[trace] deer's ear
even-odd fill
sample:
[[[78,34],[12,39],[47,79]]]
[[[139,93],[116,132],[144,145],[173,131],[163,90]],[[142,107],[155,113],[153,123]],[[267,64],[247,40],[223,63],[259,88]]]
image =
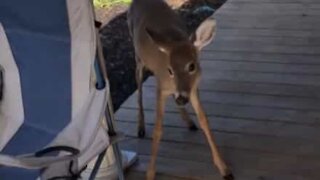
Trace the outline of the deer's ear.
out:
[[[148,35],[154,43],[158,46],[159,50],[167,54],[169,54],[169,47],[166,46],[166,37],[159,33],[155,31],[148,28],[145,29]]]
[[[210,17],[203,22],[202,22],[195,32],[192,34],[191,39],[192,40],[195,47],[199,50],[200,50],[211,42],[215,35],[216,31],[216,20],[212,17]]]

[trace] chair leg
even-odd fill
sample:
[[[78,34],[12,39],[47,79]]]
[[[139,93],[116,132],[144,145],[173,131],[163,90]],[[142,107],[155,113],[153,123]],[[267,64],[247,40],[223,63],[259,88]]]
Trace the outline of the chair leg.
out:
[[[103,152],[99,154],[99,155],[92,171],[90,175],[89,180],[93,180],[95,179],[98,172],[98,170],[99,170],[103,160],[106,153],[106,150],[103,151]]]
[[[115,160],[118,172],[118,179],[121,180],[125,180],[123,170],[122,159],[122,155],[119,148],[117,143],[115,143],[111,145],[113,149],[113,153],[115,157]],[[110,101],[109,100],[106,108],[105,117],[108,128],[108,132],[110,136],[116,135],[113,124],[112,115],[110,111],[111,110],[109,105]],[[92,172],[90,175],[90,176],[89,180],[94,180],[96,176],[101,165],[105,155],[106,155],[106,150],[99,155],[95,164]]]
[[[122,155],[117,144],[113,144],[112,146],[114,155],[115,156],[115,160],[118,172],[118,179],[121,180],[125,180],[123,171],[122,160]],[[106,150],[99,154],[99,155],[92,171],[90,175],[89,180],[95,180],[95,179],[97,175],[104,158],[106,154],[107,150]]]
[[[112,144],[114,154],[115,156],[116,163],[118,171],[118,174],[119,180],[125,180],[123,171],[122,160],[122,155],[118,146],[118,144],[114,144],[113,146]]]
[[[109,84],[108,80],[107,69],[106,71],[105,61],[102,48],[100,36],[99,38],[99,28],[96,28],[97,48],[97,53],[99,69],[103,78],[105,82]],[[108,132],[109,136],[113,136],[117,134],[116,133],[114,127],[114,113],[112,105],[112,101],[110,93],[110,91],[108,88],[109,94],[108,101],[106,106],[105,113],[106,121],[108,129]],[[116,162],[118,171],[119,180],[124,180],[124,176],[122,162],[122,155],[119,148],[117,143],[114,143],[112,146],[115,157]],[[104,154],[100,153],[98,160],[101,158],[100,162],[96,161],[100,164],[97,164],[98,169],[99,169],[104,156],[105,156],[105,152],[104,150]]]
[[[113,122],[114,123],[113,111],[111,97],[109,97],[109,101],[108,101],[105,114],[109,132],[110,135],[116,135],[116,131],[115,133]],[[115,158],[118,171],[119,180],[123,180],[125,179],[124,176],[122,162],[122,155],[119,148],[117,143],[116,143],[112,145],[113,151]]]

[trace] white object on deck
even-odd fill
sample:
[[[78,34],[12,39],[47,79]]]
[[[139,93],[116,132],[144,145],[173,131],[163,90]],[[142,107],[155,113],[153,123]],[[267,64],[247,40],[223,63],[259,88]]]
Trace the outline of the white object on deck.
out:
[[[112,148],[108,148],[108,149],[96,176],[96,180],[114,180],[118,178],[118,172],[115,160],[115,157]],[[131,166],[137,159],[137,154],[136,152],[126,151],[121,151],[122,157],[122,161],[123,169],[125,169]],[[89,163],[87,168],[82,174],[82,179],[86,180],[90,178],[89,177],[93,169],[97,159],[96,157],[94,160]]]

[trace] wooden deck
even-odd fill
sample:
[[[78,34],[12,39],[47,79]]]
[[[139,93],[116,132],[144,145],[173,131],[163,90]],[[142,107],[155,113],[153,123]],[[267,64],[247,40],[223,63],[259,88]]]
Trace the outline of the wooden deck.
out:
[[[201,87],[201,98],[210,120],[212,130],[215,135],[224,158],[231,167],[237,180],[320,180],[320,0],[229,0],[215,15],[218,22],[218,31],[214,42],[205,49],[201,55],[203,71]],[[211,163],[210,151],[202,132],[189,132],[182,121],[173,102],[169,101],[167,105],[163,138],[157,161],[157,179],[169,180],[204,179],[220,179],[217,170]],[[139,162],[126,173],[129,180],[142,180],[149,161],[152,131],[154,122],[155,96],[155,84],[152,77],[144,85],[144,99],[147,127],[147,137],[142,140],[136,138],[137,105],[136,94],[129,98],[116,114],[118,128],[131,138],[122,143],[121,148],[139,152]]]

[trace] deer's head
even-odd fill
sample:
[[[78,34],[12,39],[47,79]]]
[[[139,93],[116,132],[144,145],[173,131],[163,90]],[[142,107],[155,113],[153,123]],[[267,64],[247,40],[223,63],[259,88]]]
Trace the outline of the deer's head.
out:
[[[210,17],[203,22],[190,37],[183,38],[186,33],[182,32],[176,35],[178,39],[174,40],[169,40],[162,35],[151,30],[147,29],[147,32],[151,38],[157,46],[159,50],[166,54],[169,60],[166,74],[173,80],[175,87],[175,91],[174,93],[175,99],[178,105],[184,105],[188,103],[191,91],[196,90],[199,82],[201,71],[199,60],[199,53],[203,47],[209,44],[212,40],[215,34],[216,28],[216,22],[214,18]]]

